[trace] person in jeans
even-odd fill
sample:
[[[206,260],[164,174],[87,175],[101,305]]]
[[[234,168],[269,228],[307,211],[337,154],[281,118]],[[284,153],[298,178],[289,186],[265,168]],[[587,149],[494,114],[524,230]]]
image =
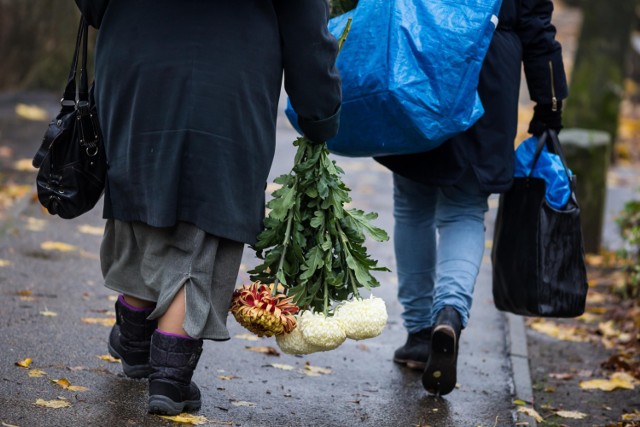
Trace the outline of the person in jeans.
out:
[[[562,101],[568,93],[560,45],[555,39],[556,29],[551,23],[553,4],[551,0],[503,0],[499,15],[499,21],[481,70],[478,92],[486,112],[470,129],[452,138],[434,150],[424,153],[375,158],[393,172],[395,233],[394,242],[399,287],[398,298],[404,309],[402,316],[408,335],[406,343],[395,351],[394,361],[412,368],[423,370],[422,383],[428,392],[444,396],[454,390],[457,380],[457,361],[461,331],[468,324],[474,289],[484,252],[485,231],[484,220],[489,194],[507,191],[511,185],[514,171],[514,141],[517,129],[518,105],[522,64],[524,69],[530,97],[536,104],[528,132],[538,135],[548,128],[560,131]]]
[[[311,141],[324,141],[337,133],[341,100],[340,79],[335,65],[338,49],[337,41],[327,30],[329,10],[326,0],[237,0],[229,2],[190,0],[75,0],[88,22],[99,30],[95,52],[95,98],[109,166],[104,201],[104,216],[107,220],[100,254],[105,286],[120,293],[116,306],[117,322],[109,337],[109,352],[121,360],[125,376],[149,379],[149,412],[172,415],[201,408],[201,394],[192,378],[205,340],[229,340],[226,322],[244,245],[254,243],[263,226],[266,181],[274,157],[277,113],[282,81],[299,116],[299,126]]]

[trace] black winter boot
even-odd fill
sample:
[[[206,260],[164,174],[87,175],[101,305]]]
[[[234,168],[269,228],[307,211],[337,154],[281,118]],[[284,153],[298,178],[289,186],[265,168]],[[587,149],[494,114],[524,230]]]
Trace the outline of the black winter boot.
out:
[[[116,325],[113,326],[109,337],[108,348],[109,352],[112,356],[121,360],[123,371],[128,377],[135,378],[143,378],[148,377],[151,372],[151,368],[149,364],[149,359],[151,336],[157,326],[157,320],[147,320],[148,316],[154,308],[135,310],[127,306],[121,294],[118,299],[115,305],[116,315]]]
[[[424,370],[429,356],[432,328],[430,327],[414,333],[409,333],[406,343],[395,351],[393,360],[397,363],[406,365],[408,368],[413,369]]]
[[[445,395],[451,392],[455,387],[457,379],[457,362],[459,341],[461,330],[461,322],[459,313],[452,306],[445,306],[437,315],[433,328],[431,339],[431,348],[429,358],[422,379],[423,386],[430,393],[438,395]]]
[[[201,406],[201,394],[196,384],[191,381],[193,373],[197,365],[202,351],[203,341],[169,335],[157,331],[152,335],[150,361],[153,371],[149,378],[149,413],[167,415],[177,415],[184,411],[198,411]]]

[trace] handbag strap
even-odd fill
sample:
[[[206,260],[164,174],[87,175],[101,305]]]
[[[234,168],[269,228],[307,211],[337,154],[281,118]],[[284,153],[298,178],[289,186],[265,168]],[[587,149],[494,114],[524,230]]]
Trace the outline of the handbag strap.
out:
[[[88,24],[82,15],[78,30],[73,58],[61,104],[64,108],[73,109],[78,101],[88,101],[88,81],[87,72]],[[77,70],[79,56],[81,65],[79,85],[77,83]]]
[[[528,177],[531,178],[535,167],[545,145],[546,145],[549,152],[557,155],[561,161],[568,179],[571,178],[568,166],[556,131],[552,129],[547,129],[542,134],[539,139],[533,159]]]

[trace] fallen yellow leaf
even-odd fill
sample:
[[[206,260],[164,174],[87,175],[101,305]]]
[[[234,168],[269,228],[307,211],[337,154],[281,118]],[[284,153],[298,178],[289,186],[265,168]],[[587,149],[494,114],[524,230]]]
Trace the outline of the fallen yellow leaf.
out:
[[[7,267],[12,265],[12,262],[8,260],[2,259],[0,259],[0,267]]]
[[[251,334],[238,334],[233,337],[235,338],[242,339],[250,341],[258,341],[260,338],[255,335]]]
[[[108,326],[110,327],[114,325],[116,321],[115,317],[108,317],[104,318],[81,318],[82,323],[95,324],[99,324],[104,326]]]
[[[252,347],[245,347],[247,350],[274,356],[280,356],[280,354],[274,347],[268,346],[256,346]]]
[[[48,121],[49,117],[48,113],[43,108],[33,105],[29,105],[18,103],[15,108],[15,111],[18,116],[25,119],[35,121]]]
[[[185,424],[198,425],[202,425],[207,423],[210,421],[206,417],[202,416],[197,416],[186,413],[182,413],[174,416],[168,416],[162,415],[159,417],[165,419],[179,423]]]
[[[120,359],[115,358],[112,356],[108,354],[107,355],[103,355],[97,356],[99,359],[112,363],[121,363]]]
[[[46,372],[38,369],[30,369],[28,375],[30,377],[41,377],[46,375]]]
[[[293,370],[295,369],[293,366],[285,364],[279,364],[275,363],[270,365],[271,366],[275,368],[276,368],[289,371],[289,370]]]
[[[79,232],[92,235],[101,236],[104,234],[104,228],[100,227],[97,227],[84,224],[86,225],[79,225],[77,228]]]
[[[588,341],[588,337],[586,335],[586,331],[578,328],[561,325],[545,320],[538,320],[530,324],[531,328],[539,332],[564,341],[579,342],[584,342]]]
[[[35,403],[34,402],[35,405],[45,407],[57,409],[71,407],[71,405],[68,400],[59,399],[53,400],[49,400],[37,399]]]
[[[236,379],[239,379],[240,377],[233,375],[222,375],[218,376],[218,379],[225,381]]]
[[[20,296],[30,296],[34,293],[30,290],[21,290],[23,291],[18,291],[16,294]]]
[[[32,160],[30,159],[21,159],[15,162],[14,163],[14,169],[20,171],[36,171],[36,169],[32,164]]]
[[[86,391],[89,389],[88,388],[80,386],[76,386],[72,385],[71,384],[68,379],[64,378],[60,378],[62,379],[54,380],[52,379],[51,381],[56,384],[65,389],[73,391]]]
[[[77,247],[66,243],[60,242],[49,241],[45,241],[40,245],[43,250],[48,250],[65,252],[69,252],[77,250]]]
[[[40,313],[42,316],[49,317],[54,317],[58,315],[57,313],[52,311],[46,310],[42,311],[40,311]]]
[[[25,228],[29,230],[30,231],[42,231],[45,229],[47,225],[47,221],[41,219],[29,217],[28,219],[27,217],[27,224]]]
[[[520,399],[517,399],[512,402],[512,403],[519,406],[523,406],[526,405],[526,402]]]
[[[246,401],[231,401],[231,402],[234,406],[243,407],[255,407],[256,405],[255,403]]]
[[[519,406],[518,408],[518,412],[520,412],[532,417],[538,422],[542,422],[544,420],[542,416],[538,415],[540,414],[532,408],[527,407],[523,406]]]
[[[20,427],[12,424],[9,424],[2,422],[0,425],[2,425],[4,427]]]
[[[562,418],[577,419],[583,419],[587,417],[587,414],[577,411],[568,411],[563,410],[555,412],[556,415],[562,417]]]
[[[583,389],[588,390],[596,389],[606,391],[611,391],[619,388],[633,390],[637,381],[635,378],[628,374],[621,372],[617,372],[611,375],[610,379],[597,379],[580,382],[579,386]]]
[[[318,367],[313,366],[308,363],[306,363],[304,369],[304,373],[308,375],[308,376],[312,376],[327,375],[332,373],[331,369]]]
[[[32,358],[28,358],[24,359],[15,363],[15,365],[25,368],[29,368],[32,362]]]

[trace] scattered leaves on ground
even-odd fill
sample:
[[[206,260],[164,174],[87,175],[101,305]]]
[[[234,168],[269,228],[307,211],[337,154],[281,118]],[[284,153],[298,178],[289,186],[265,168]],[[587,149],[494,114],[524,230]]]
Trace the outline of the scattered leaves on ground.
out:
[[[20,361],[14,363],[18,366],[20,367],[27,368],[32,364],[32,358],[26,358]]]
[[[596,389],[606,391],[612,391],[618,388],[633,390],[638,381],[635,378],[628,374],[623,372],[616,372],[611,375],[610,379],[596,379],[580,382],[579,387],[585,390],[591,390]]]
[[[106,361],[110,363],[121,363],[120,359],[115,358],[112,356],[108,354],[104,355],[102,355],[96,356],[96,357],[104,361]]]
[[[279,369],[283,370],[290,371],[295,369],[295,367],[290,365],[274,363],[275,364],[270,364],[269,366]]]
[[[38,369],[30,369],[28,373],[28,376],[31,377],[42,377],[47,375],[45,371]]]
[[[70,252],[75,251],[78,249],[76,246],[61,242],[49,241],[45,241],[40,245],[41,249],[51,251]]]
[[[39,312],[39,314],[45,317],[55,317],[59,314],[58,313],[51,311],[47,309],[44,310]]]
[[[247,350],[255,352],[262,353],[272,356],[280,356],[280,354],[274,347],[270,346],[249,346],[245,347]]]
[[[88,391],[89,389],[85,387],[72,385],[71,384],[69,380],[65,378],[61,378],[59,379],[50,379],[51,382],[59,386],[64,389],[74,391]]]
[[[72,407],[69,401],[65,399],[57,399],[51,400],[37,399],[35,403],[33,403],[37,406],[38,406],[56,409]]]
[[[236,400],[231,400],[231,404],[238,407],[255,407],[256,405],[255,403],[246,401]]]
[[[586,342],[589,340],[587,331],[576,326],[561,325],[551,321],[542,319],[535,319],[529,322],[529,326],[536,331],[561,340],[576,342]]]
[[[116,321],[115,317],[96,318],[90,317],[86,317],[88,318],[81,318],[82,323],[95,324],[99,324],[101,325],[110,327],[114,325]]]
[[[234,338],[247,340],[250,341],[257,341],[261,339],[254,334],[238,334],[234,336]]]
[[[17,116],[27,120],[36,121],[49,121],[50,117],[46,110],[38,106],[34,105],[29,105],[21,103],[17,103],[15,107],[15,112]]]
[[[102,236],[104,233],[104,228],[100,227],[93,226],[86,224],[82,224],[84,225],[79,225],[77,228],[80,233],[93,235],[98,236]]]
[[[199,416],[186,413],[182,413],[174,416],[164,416],[162,415],[158,417],[165,419],[175,422],[183,424],[198,425],[202,425],[206,424],[210,422],[207,418],[203,416]]]
[[[517,411],[521,413],[523,413],[533,418],[538,422],[542,422],[544,420],[542,416],[534,409],[529,407],[523,406],[519,406]]]
[[[237,379],[239,379],[241,378],[235,375],[219,375],[217,378],[221,380],[226,381]]]
[[[583,419],[587,417],[587,414],[577,411],[570,411],[563,410],[555,412],[556,415],[563,418],[574,419]]]
[[[309,376],[313,376],[326,375],[333,373],[331,369],[313,366],[308,362],[306,362],[304,368],[304,373]]]

